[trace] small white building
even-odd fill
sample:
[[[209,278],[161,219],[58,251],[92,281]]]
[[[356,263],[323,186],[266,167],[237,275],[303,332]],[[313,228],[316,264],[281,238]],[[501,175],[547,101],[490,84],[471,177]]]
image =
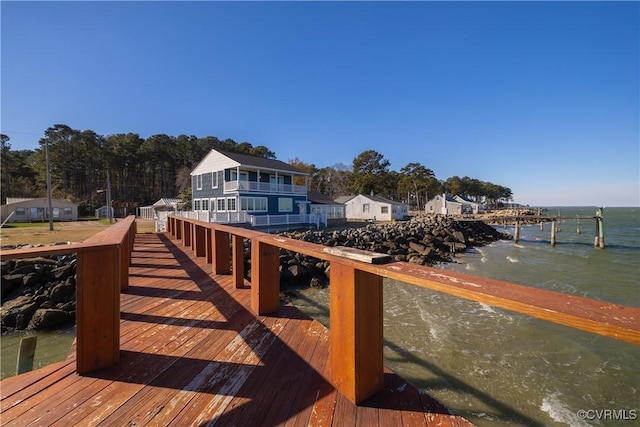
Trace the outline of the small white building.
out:
[[[470,207],[473,214],[483,213],[487,211],[486,206],[481,203],[475,202],[464,197],[459,195],[455,195],[457,196],[454,196],[454,200],[464,205],[466,205]]]
[[[139,217],[145,219],[165,219],[169,212],[179,211],[178,206],[181,202],[181,200],[177,198],[161,198],[156,202],[152,205],[148,206],[143,206],[139,208]]]
[[[49,207],[48,198],[45,197],[41,198],[6,198],[6,204],[0,207],[0,221],[4,222],[8,218],[8,222],[44,222],[49,220]],[[78,218],[78,205],[68,200],[60,199],[52,199],[52,217],[54,221],[76,221]]]
[[[470,205],[462,203],[446,194],[436,196],[427,202],[425,208],[425,212],[428,214],[455,215],[460,215],[468,213],[472,213],[472,208]]]
[[[346,196],[337,198],[335,202],[344,203],[347,220],[387,221],[398,220],[403,220],[409,218],[409,205],[393,201],[379,196],[359,194],[356,196]]]

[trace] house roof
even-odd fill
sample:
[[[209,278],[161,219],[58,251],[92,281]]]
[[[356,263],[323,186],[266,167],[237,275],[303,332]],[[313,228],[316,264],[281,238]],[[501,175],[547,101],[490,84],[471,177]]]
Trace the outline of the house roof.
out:
[[[310,191],[307,195],[307,198],[311,203],[316,204],[344,204],[335,200],[331,199],[330,197],[323,194],[319,192]]]
[[[6,205],[12,205],[23,204],[28,202],[41,201],[44,203],[48,203],[48,199],[45,197],[40,198],[6,198]],[[64,199],[52,199],[52,203],[59,205],[73,206],[77,206],[77,204],[68,200]]]
[[[176,205],[181,202],[181,200],[177,198],[161,198],[151,206],[156,207],[162,207],[160,206],[172,207]]]
[[[351,195],[347,195],[349,196],[340,196],[335,199],[336,202],[344,204],[345,203],[357,196]]]
[[[379,203],[389,204],[396,205],[405,205],[404,203],[393,201],[389,199],[380,196],[374,195],[360,194],[356,196],[341,196],[335,200],[341,203],[346,203],[351,200],[359,196],[366,198],[374,202]]]
[[[192,170],[191,175],[196,175],[201,173],[205,173],[230,167],[248,166],[257,169],[287,172],[298,175],[308,175],[307,173],[287,163],[273,159],[269,159],[243,154],[212,149],[198,165]],[[214,165],[219,169],[214,168]]]

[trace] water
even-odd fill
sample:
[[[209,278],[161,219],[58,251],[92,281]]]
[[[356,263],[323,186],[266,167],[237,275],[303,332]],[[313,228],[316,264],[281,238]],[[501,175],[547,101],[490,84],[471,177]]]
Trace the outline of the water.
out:
[[[385,364],[459,414],[480,426],[550,425],[561,426],[629,426],[640,425],[640,346],[617,341],[473,302],[385,279],[384,292]],[[504,240],[457,257],[458,263],[439,266],[444,269],[494,278],[539,288],[632,306],[640,307],[640,208],[606,208],[604,214],[606,250],[594,249],[595,220],[581,220],[579,226],[575,220],[561,222],[555,248],[550,247],[550,224],[542,232],[537,225],[523,227],[520,244]],[[307,289],[298,291],[300,298],[294,303],[328,325],[328,290]],[[594,215],[595,208],[561,208],[560,215]],[[558,214],[554,207],[547,214]]]
[[[20,340],[25,337],[33,335],[37,335],[37,341],[33,368],[38,369],[56,362],[65,360],[69,353],[72,344],[75,338],[75,327],[69,329],[58,331],[34,332],[34,331],[9,334],[0,337],[1,345],[0,369],[1,367],[0,379],[16,375],[16,366]]]

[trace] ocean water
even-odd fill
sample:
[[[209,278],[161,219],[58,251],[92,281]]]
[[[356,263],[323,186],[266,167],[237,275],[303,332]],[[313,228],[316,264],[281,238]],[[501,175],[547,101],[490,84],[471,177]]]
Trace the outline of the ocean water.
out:
[[[529,317],[390,280],[385,280],[384,289],[385,364],[452,410],[480,426],[636,426],[640,425],[640,347]],[[556,247],[550,247],[550,224],[542,231],[537,224],[522,228],[520,242],[500,241],[458,256],[456,263],[443,264],[438,268],[499,279],[519,284],[631,306],[640,307],[640,208],[606,208],[604,212],[605,250],[594,248],[595,220],[567,220],[560,223]],[[296,305],[327,324],[328,290],[299,290]],[[560,208],[560,215],[594,215],[596,208]],[[549,208],[547,214],[558,214],[557,208]]]

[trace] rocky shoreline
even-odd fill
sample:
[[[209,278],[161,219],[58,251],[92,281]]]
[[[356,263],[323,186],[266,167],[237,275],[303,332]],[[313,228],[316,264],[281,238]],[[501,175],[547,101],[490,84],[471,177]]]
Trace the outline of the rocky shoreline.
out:
[[[369,224],[363,227],[337,230],[321,230],[277,233],[283,236],[326,246],[343,246],[390,255],[394,260],[423,265],[433,265],[440,262],[451,262],[457,253],[465,252],[469,247],[485,245],[498,240],[511,239],[512,235],[499,232],[481,220],[471,220],[459,221],[451,217],[419,215],[405,221],[376,224]],[[329,284],[329,263],[324,261],[293,252],[281,250],[280,260],[281,282],[283,288],[290,284],[323,287]],[[250,270],[250,262],[246,269]]]
[[[391,255],[394,260],[423,265],[452,261],[456,253],[464,252],[470,247],[484,245],[498,240],[512,238],[509,234],[501,233],[482,221],[458,221],[450,217],[418,215],[407,221],[367,225],[353,228],[348,224],[340,229],[287,232],[277,233],[284,236],[326,246],[342,246]],[[1,274],[2,304],[0,308],[1,330],[3,334],[21,330],[50,330],[61,329],[75,322],[76,306],[76,254],[69,254],[16,260],[7,260],[0,263]],[[323,287],[328,286],[330,266],[328,262],[281,249],[280,262],[281,286],[284,291],[289,285]],[[246,270],[250,278],[250,245],[247,241],[245,249]]]
[[[0,264],[2,305],[0,309],[1,330],[3,334],[17,330],[53,330],[62,329],[75,323],[76,305],[76,254],[68,254],[67,255],[49,256],[2,261]]]

